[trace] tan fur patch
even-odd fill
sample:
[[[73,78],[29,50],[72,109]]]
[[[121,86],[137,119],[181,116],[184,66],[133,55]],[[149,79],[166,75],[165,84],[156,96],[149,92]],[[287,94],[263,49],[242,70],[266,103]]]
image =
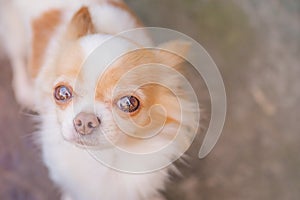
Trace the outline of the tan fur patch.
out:
[[[47,46],[48,46],[49,42],[61,20],[61,11],[57,10],[50,10],[32,22],[33,39],[32,40],[32,50],[31,55],[29,61],[28,70],[31,77],[34,78],[36,77],[43,62],[43,61]]]
[[[105,102],[106,100],[105,98],[107,94],[105,91],[112,89],[116,85],[123,75],[132,69],[139,66],[146,64],[153,63],[165,65],[171,67],[175,67],[175,66],[184,62],[185,60],[175,54],[163,50],[159,50],[139,49],[141,50],[134,51],[124,55],[120,58],[109,68],[105,72],[100,79],[99,84],[97,87],[96,100]],[[144,73],[151,73],[151,69],[150,71]],[[133,80],[127,80],[130,82]]]
[[[97,87],[96,94],[96,100],[105,102],[106,100],[106,92],[104,91],[110,90],[116,85],[122,76],[123,75],[130,70],[140,65],[151,62],[154,60],[153,55],[150,51],[146,50],[140,50],[125,55],[120,58],[108,69],[105,72],[100,79]]]
[[[56,76],[60,76],[64,75],[68,77],[77,78],[81,79],[82,78],[80,73],[82,65],[84,61],[82,48],[81,47],[78,41],[73,42],[65,43],[60,52],[61,52],[59,57],[55,64],[55,66]]]
[[[145,49],[132,52],[125,55],[117,61],[103,74],[98,83],[96,91],[96,101],[107,102],[112,98],[115,98],[111,92],[114,92],[114,87],[118,84],[123,75],[124,75],[129,71],[135,68],[145,64],[154,63],[161,63],[161,57],[155,53],[159,51],[150,51]],[[151,121],[149,117],[149,112],[154,105],[159,105],[163,107],[167,113],[173,112],[174,115],[174,110],[180,110],[180,107],[176,99],[170,91],[166,88],[157,84],[146,84],[148,85],[138,87],[146,98],[144,99],[140,99],[140,109],[132,113],[122,113],[122,111],[119,113],[121,117],[126,118],[130,117],[135,123],[141,126],[145,126]],[[128,86],[135,83],[135,77],[127,78],[122,80],[122,86]],[[175,116],[171,117],[167,114],[166,123],[176,123]],[[146,74],[151,73],[151,68],[144,72]],[[127,95],[132,95],[136,96],[135,92],[134,94],[124,94]],[[166,56],[164,52],[160,56]],[[159,113],[154,112],[154,116]],[[168,99],[164,99],[165,96]],[[178,113],[176,113],[177,118]],[[157,76],[159,77],[159,73]],[[172,102],[170,101],[172,98]]]
[[[94,27],[89,11],[87,7],[82,7],[75,13],[67,29],[66,38],[69,39],[77,39],[85,35],[94,33],[95,31]]]
[[[74,87],[75,87],[73,82],[68,82],[69,80],[72,81],[83,81],[83,77],[81,72],[81,68],[83,63],[84,62],[82,49],[79,43],[75,41],[76,42],[70,42],[63,45],[63,49],[61,49],[61,54],[60,52],[59,56],[54,64],[55,73],[55,77],[60,77],[62,76],[66,78],[65,83],[64,81],[57,84],[53,89],[58,85],[66,85],[71,88],[74,93],[77,91],[73,91]],[[63,110],[67,108],[70,104],[72,101],[64,103],[60,104],[61,103],[56,102],[59,107]]]

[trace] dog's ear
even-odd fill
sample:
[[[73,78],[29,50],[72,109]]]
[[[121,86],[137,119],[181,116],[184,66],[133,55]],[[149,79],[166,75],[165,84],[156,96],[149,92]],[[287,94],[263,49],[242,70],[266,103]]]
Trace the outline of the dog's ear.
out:
[[[71,20],[71,21],[68,26],[66,36],[69,39],[74,40],[72,39],[77,39],[85,35],[86,35],[94,33],[94,26],[89,11],[87,7],[82,7],[75,13]]]
[[[160,63],[168,66],[173,67],[183,63],[186,61],[186,56],[187,56],[190,49],[191,45],[189,42],[181,40],[174,40],[162,44],[158,46],[159,52],[158,50],[157,55],[160,61]]]

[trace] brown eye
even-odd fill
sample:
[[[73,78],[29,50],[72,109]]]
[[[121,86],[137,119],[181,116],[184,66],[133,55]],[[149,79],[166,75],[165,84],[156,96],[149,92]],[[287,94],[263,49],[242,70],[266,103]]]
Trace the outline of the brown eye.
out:
[[[135,111],[139,108],[140,104],[139,100],[136,97],[132,96],[125,96],[121,98],[120,98],[117,103],[118,108],[124,112],[130,113]]]
[[[55,100],[60,103],[65,103],[69,101],[73,96],[72,93],[72,89],[70,87],[62,85],[55,87],[54,96]]]

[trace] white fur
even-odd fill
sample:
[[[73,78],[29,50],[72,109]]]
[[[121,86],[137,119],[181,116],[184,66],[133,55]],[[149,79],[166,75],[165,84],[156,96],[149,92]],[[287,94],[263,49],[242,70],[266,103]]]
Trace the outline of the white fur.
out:
[[[79,41],[79,45],[82,49],[85,59],[99,45],[108,40],[112,35],[136,27],[135,19],[125,11],[105,3],[105,0],[28,0],[14,0],[10,1],[0,0],[0,35],[3,40],[5,48],[12,62],[14,77],[14,84],[17,100],[25,106],[35,109],[40,113],[41,123],[39,143],[41,144],[43,160],[48,168],[50,177],[63,191],[62,199],[69,200],[118,200],[163,199],[158,191],[164,188],[164,183],[168,176],[167,168],[154,172],[142,174],[129,174],[116,171],[102,164],[93,157],[90,152],[73,144],[72,140],[76,139],[72,121],[78,112],[91,112],[95,109],[101,117],[103,125],[102,129],[106,129],[107,137],[113,141],[120,139],[115,128],[111,130],[113,118],[111,111],[104,102],[97,102],[96,109],[91,102],[98,75],[104,70],[111,58],[103,56],[100,60],[99,68],[89,68],[83,69],[84,81],[76,83],[71,77],[62,76],[56,77],[53,72],[54,59],[60,46],[59,40],[62,36],[73,14],[83,5],[88,6],[96,29],[100,33],[84,37]],[[32,37],[30,27],[30,23],[34,18],[39,16],[46,11],[53,8],[64,10],[64,18],[51,40],[41,70],[35,80],[29,80],[26,70],[26,64],[29,54],[30,44]],[[63,111],[58,110],[52,98],[54,84],[62,81],[67,82],[74,87],[78,84],[76,89],[80,95],[75,97],[76,106],[69,106]],[[134,42],[119,37],[111,50],[118,49],[120,54],[122,50],[132,50],[137,47]],[[108,155],[111,160],[121,160],[110,145],[100,150]],[[146,142],[142,150],[150,150],[167,142],[162,139],[157,139],[153,145]],[[170,150],[160,157],[160,161],[171,158],[180,146],[175,145]],[[133,36],[136,40],[149,43],[146,33]],[[173,126],[166,127],[166,132],[173,132]],[[153,164],[152,162],[139,163],[146,166]],[[141,146],[131,149],[135,150],[141,150]],[[101,142],[105,141],[101,138],[95,138]],[[189,113],[193,108],[186,108]]]

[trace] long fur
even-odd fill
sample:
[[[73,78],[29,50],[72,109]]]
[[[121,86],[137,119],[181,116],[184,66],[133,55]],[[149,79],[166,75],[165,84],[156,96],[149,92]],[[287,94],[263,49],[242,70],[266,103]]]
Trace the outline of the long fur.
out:
[[[171,148],[164,152],[154,160],[150,160],[138,164],[146,167],[158,163],[168,161],[172,162],[178,152],[185,151],[193,137],[190,133],[197,129],[197,119],[194,114],[198,107],[189,98],[179,76],[169,74],[168,70],[160,70],[151,65],[135,72],[135,66],[151,63],[159,63],[173,67],[183,62],[181,58],[167,54],[162,51],[154,52],[147,50],[136,51],[124,56],[117,61],[108,69],[101,69],[106,60],[100,56],[96,66],[82,68],[83,63],[96,48],[113,35],[129,29],[143,26],[122,1],[112,0],[68,0],[64,1],[58,0],[17,0],[7,1],[1,0],[0,35],[7,53],[11,60],[14,74],[13,81],[16,97],[20,104],[39,113],[40,126],[37,140],[42,149],[42,158],[49,171],[49,176],[60,187],[63,194],[62,199],[87,200],[116,200],[163,199],[159,192],[163,189],[168,176],[168,170],[175,169],[173,165],[149,173],[137,174],[120,172],[102,164],[91,155],[92,149],[88,150],[76,144],[78,137],[73,125],[73,119],[79,112],[92,112],[101,117],[100,130],[87,139],[96,141],[97,149],[109,155],[109,159],[122,162],[124,158],[118,156],[114,151],[100,135],[104,132],[114,144],[127,150],[139,153],[146,153],[158,149],[171,142]],[[119,112],[113,113],[113,103],[116,98],[132,92],[139,97],[142,105],[138,113],[132,116]],[[131,50],[137,48],[136,43],[129,41],[137,39],[151,42],[146,33],[142,33],[132,38],[118,38],[114,44],[105,53],[111,53],[121,49]],[[72,101],[63,105],[57,104],[53,98],[53,91],[58,84],[65,84],[73,88],[75,94]],[[117,123],[124,125],[133,134],[141,135],[150,133],[160,124],[161,120],[166,119],[160,135],[150,140],[141,141],[124,134]],[[162,46],[174,52],[180,52],[188,48],[186,44],[175,41]],[[177,96],[164,87],[153,84],[146,86],[140,87],[141,83],[160,81],[170,85]],[[150,122],[153,124],[147,128],[139,128],[131,126],[132,121],[142,126]],[[121,76],[129,72],[128,77],[120,84]],[[183,120],[181,112],[190,117]],[[99,84],[98,74],[103,71]],[[163,109],[157,108],[152,105],[161,105]],[[181,127],[182,131],[177,136],[177,130]],[[91,104],[90,99],[95,97],[95,102]],[[140,88],[136,91],[130,90],[130,88]]]

